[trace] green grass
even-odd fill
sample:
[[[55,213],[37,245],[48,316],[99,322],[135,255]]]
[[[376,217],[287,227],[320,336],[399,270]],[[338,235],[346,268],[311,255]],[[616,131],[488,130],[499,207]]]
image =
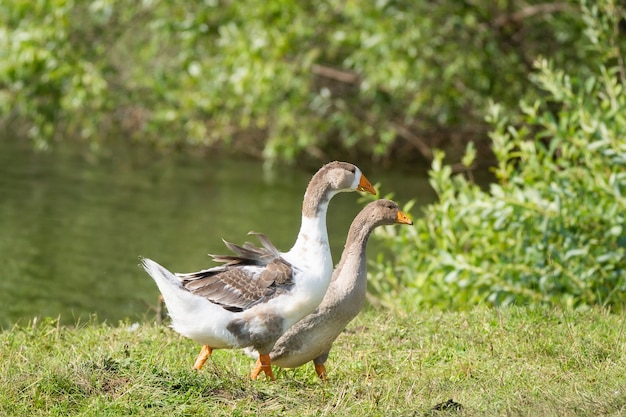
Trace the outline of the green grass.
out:
[[[259,415],[406,416],[444,415],[473,416],[577,416],[626,415],[626,335],[623,315],[611,314],[605,311],[567,312],[558,310],[514,308],[495,310],[481,308],[465,312],[418,312],[410,314],[370,311],[363,312],[338,339],[327,364],[330,380],[325,384],[319,382],[310,364],[296,370],[278,370],[276,382],[248,380],[253,363],[239,351],[217,351],[201,372],[190,370],[200,346],[179,336],[167,327],[150,324],[135,326],[125,323],[114,326],[94,322],[71,327],[58,326],[55,320],[43,320],[0,333],[0,415],[91,416],[137,415],[156,416],[218,415],[233,416]],[[435,405],[450,399],[463,405],[460,411],[430,411]]]

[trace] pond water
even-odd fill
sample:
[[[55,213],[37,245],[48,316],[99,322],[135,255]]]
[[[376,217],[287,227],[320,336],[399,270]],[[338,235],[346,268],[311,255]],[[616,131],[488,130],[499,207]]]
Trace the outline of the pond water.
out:
[[[188,272],[216,265],[207,258],[207,253],[226,253],[221,238],[238,243],[255,239],[246,235],[251,230],[267,233],[279,249],[288,250],[293,243],[299,227],[302,195],[314,170],[283,167],[268,175],[259,161],[180,153],[164,154],[139,145],[128,146],[116,145],[106,152],[95,154],[64,143],[45,153],[33,151],[28,141],[1,139],[0,144],[0,317],[0,327],[5,328],[17,322],[24,323],[34,317],[59,317],[63,324],[72,324],[95,315],[97,319],[115,323],[126,318],[133,320],[152,319],[158,294],[157,286],[138,265],[140,256],[150,257],[173,271]],[[415,197],[421,205],[433,201],[434,195],[424,174],[389,172],[372,165],[363,170],[372,183],[382,182],[382,195],[393,192],[400,205]],[[334,261],[338,261],[350,222],[363,205],[356,193],[341,193],[332,200],[327,221]],[[420,212],[415,206],[412,213],[416,216]]]

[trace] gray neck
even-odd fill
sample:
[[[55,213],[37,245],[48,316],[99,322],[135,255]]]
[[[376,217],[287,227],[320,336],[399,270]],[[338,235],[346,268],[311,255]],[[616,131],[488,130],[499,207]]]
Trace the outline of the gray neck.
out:
[[[318,308],[330,313],[334,320],[345,324],[357,315],[365,303],[367,287],[366,244],[373,228],[362,223],[357,227],[351,227],[341,259],[334,272],[326,296]]]
[[[375,226],[376,225],[369,225],[360,221],[359,217],[357,217],[350,228],[344,249],[339,264],[337,265],[336,272],[333,276],[333,280],[340,274],[345,265],[356,266],[359,272],[366,273],[366,248],[369,237]],[[350,274],[356,280],[360,274]],[[361,260],[357,266],[353,261],[357,259]]]

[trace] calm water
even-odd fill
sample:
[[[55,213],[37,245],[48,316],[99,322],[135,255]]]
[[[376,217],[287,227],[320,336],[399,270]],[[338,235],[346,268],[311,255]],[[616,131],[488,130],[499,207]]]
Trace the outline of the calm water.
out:
[[[225,252],[221,238],[240,243],[249,239],[246,233],[251,230],[266,232],[280,249],[287,250],[293,243],[299,227],[302,194],[313,172],[281,167],[270,179],[259,162],[180,154],[164,155],[142,147],[119,147],[105,155],[96,156],[63,145],[47,153],[33,152],[28,143],[4,139],[0,143],[0,310],[0,328],[35,317],[60,316],[63,323],[74,323],[96,313],[98,319],[113,322],[127,318],[134,320],[154,317],[150,307],[156,303],[158,292],[155,284],[138,266],[139,256],[151,257],[174,271],[190,271],[214,265],[205,254]],[[434,199],[425,177],[379,171],[374,167],[364,170],[371,182],[383,182],[382,194],[394,191],[396,200],[403,203],[414,197],[424,204]],[[328,225],[334,259],[338,260],[349,224],[360,207],[357,193],[343,193],[334,198],[329,208]]]

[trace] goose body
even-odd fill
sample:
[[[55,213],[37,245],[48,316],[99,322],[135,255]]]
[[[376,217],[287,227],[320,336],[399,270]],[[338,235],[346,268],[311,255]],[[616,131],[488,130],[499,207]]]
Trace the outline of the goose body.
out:
[[[270,354],[272,364],[285,368],[293,368],[301,366],[309,361],[313,361],[317,372],[321,379],[326,379],[325,363],[333,343],[349,322],[356,317],[365,304],[367,282],[366,259],[366,248],[369,236],[375,227],[382,225],[399,224],[412,224],[411,220],[398,208],[397,204],[389,200],[378,200],[367,205],[355,218],[351,225],[341,259],[334,271],[329,287],[321,303],[312,314],[305,317],[285,332],[275,344]],[[250,356],[257,357],[258,353],[248,347],[245,352]]]
[[[312,178],[306,190],[303,202],[301,226],[295,244],[288,252],[283,253],[261,240],[265,247],[267,259],[248,259],[224,256],[213,256],[214,260],[225,264],[193,273],[175,274],[150,259],[143,259],[143,266],[156,283],[163,297],[175,331],[203,345],[203,349],[194,367],[199,370],[213,349],[250,347],[259,353],[266,374],[273,378],[268,355],[277,339],[292,325],[315,309],[324,296],[332,274],[332,262],[326,226],[326,214],[330,199],[339,192],[360,190],[375,194],[375,190],[357,167],[346,162],[332,162],[322,167]]]

